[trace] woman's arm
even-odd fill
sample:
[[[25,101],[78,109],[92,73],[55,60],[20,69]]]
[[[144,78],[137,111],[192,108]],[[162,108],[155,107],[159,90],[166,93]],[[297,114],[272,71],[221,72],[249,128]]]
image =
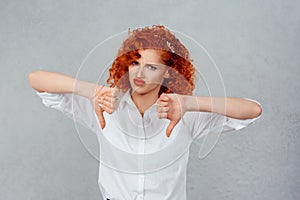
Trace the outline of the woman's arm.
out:
[[[114,111],[116,103],[116,98],[117,94],[115,89],[106,86],[96,85],[88,82],[82,81],[66,75],[53,72],[41,71],[35,71],[28,75],[29,82],[32,88],[39,92],[58,93],[73,93],[87,98],[91,100],[93,104],[101,126],[103,129],[105,126],[105,120],[103,114],[103,110],[110,114]]]
[[[166,118],[170,120],[170,123],[166,131],[168,138],[173,129],[183,116],[185,112],[212,112],[220,114],[231,118],[240,119],[250,119],[255,118],[261,115],[262,109],[260,105],[254,101],[249,100],[241,98],[234,98],[230,97],[226,98],[218,97],[201,97],[184,95],[170,94],[162,94],[159,99],[158,104],[158,118]]]
[[[249,119],[258,117],[262,113],[262,109],[260,105],[254,101],[242,98],[226,97],[228,98],[218,97],[201,97],[187,96],[183,96],[183,106],[185,106],[185,112],[192,111],[212,112],[216,113],[229,117],[237,119]]]
[[[96,87],[100,87],[97,85],[83,81],[78,80],[72,77],[66,75],[53,72],[43,71],[36,71],[31,73],[28,76],[29,82],[32,88],[39,92],[60,93],[73,93],[92,99],[94,96],[95,91]],[[74,88],[75,84],[76,82],[76,87]]]

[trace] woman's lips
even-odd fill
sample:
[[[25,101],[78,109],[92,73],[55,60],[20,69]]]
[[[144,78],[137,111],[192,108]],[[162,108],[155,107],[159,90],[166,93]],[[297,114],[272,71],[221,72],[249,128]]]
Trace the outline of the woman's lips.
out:
[[[145,81],[137,78],[134,79],[134,84],[137,86],[143,86],[145,83]]]

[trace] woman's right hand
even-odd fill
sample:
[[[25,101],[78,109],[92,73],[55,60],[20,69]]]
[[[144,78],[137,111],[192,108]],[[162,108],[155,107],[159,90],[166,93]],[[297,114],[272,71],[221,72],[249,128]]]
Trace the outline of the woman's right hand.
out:
[[[118,105],[119,101],[119,93],[118,89],[105,86],[100,86],[100,85],[96,87],[94,95],[92,99],[92,101],[94,105],[95,111],[97,115],[102,129],[106,128],[105,127],[105,119],[103,113],[104,111],[110,114],[111,114],[114,112]]]

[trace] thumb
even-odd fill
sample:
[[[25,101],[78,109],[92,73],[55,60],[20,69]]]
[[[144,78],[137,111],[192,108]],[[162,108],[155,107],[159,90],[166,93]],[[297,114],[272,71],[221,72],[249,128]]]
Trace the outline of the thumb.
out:
[[[98,114],[99,121],[102,129],[104,129],[106,124],[105,119],[103,114],[103,110],[101,109]]]
[[[166,133],[167,137],[170,137],[172,131],[175,126],[177,125],[178,121],[170,121],[170,122],[166,130]]]
[[[169,99],[168,95],[166,93],[162,93],[159,98],[161,101],[168,101]]]

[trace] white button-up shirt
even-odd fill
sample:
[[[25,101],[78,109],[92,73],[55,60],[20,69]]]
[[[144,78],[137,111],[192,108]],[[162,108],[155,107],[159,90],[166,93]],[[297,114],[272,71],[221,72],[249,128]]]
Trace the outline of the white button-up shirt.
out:
[[[228,117],[216,113],[206,112],[187,112],[175,127],[170,137],[166,138],[166,131],[169,121],[166,119],[160,119],[157,117],[156,104],[152,105],[144,114],[143,118],[132,100],[129,92],[124,94],[116,111],[111,115],[104,113],[106,124],[105,128],[101,130],[97,115],[94,110],[92,102],[88,98],[73,94],[56,94],[45,92],[41,93],[37,92],[45,106],[57,109],[80,124],[88,128],[98,136],[100,154],[99,173],[98,182],[100,190],[104,199],[117,200],[151,200],[155,199],[186,200],[186,175],[190,144],[196,139],[212,134],[241,129],[251,124],[260,117],[245,120],[241,120]]]

